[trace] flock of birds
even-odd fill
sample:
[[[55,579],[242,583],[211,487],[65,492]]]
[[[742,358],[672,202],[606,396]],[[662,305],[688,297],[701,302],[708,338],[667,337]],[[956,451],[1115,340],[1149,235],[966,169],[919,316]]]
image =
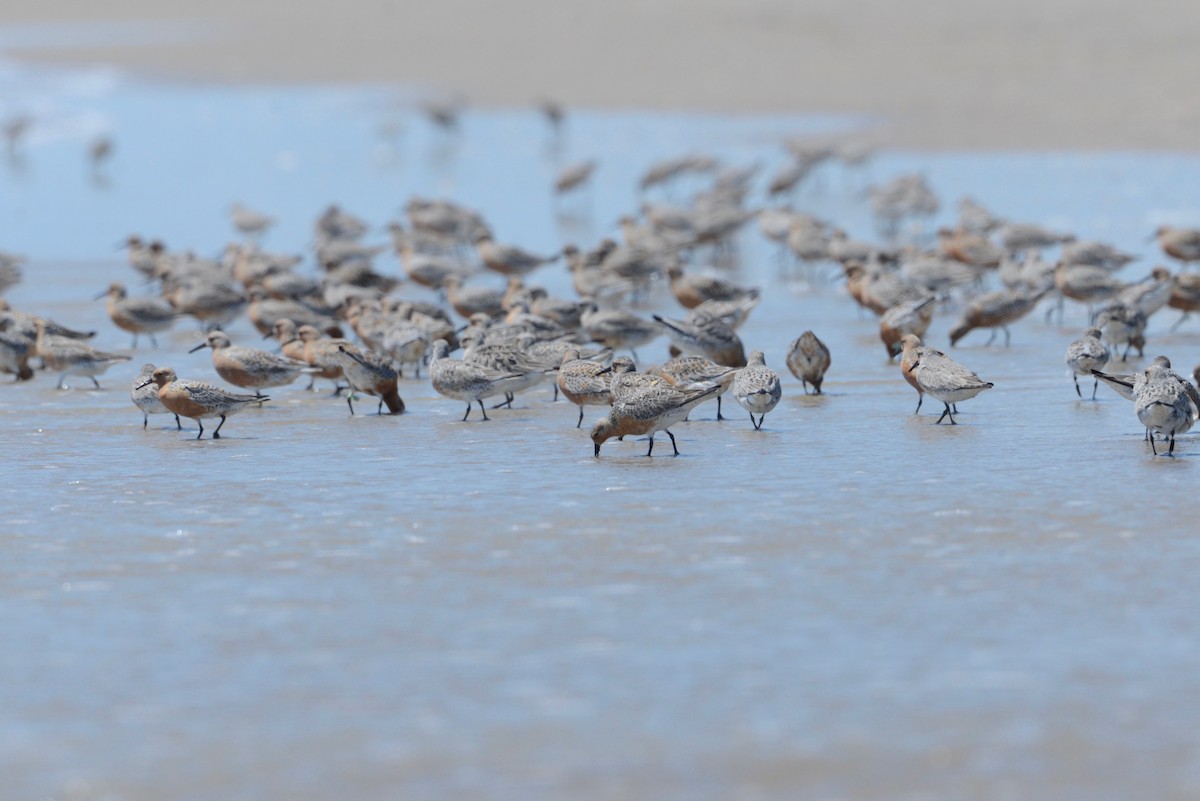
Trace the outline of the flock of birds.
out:
[[[1047,320],[1070,299],[1087,305],[1092,323],[1065,356],[1080,398],[1079,376],[1101,380],[1132,402],[1156,455],[1158,435],[1170,445],[1200,417],[1200,393],[1161,356],[1135,374],[1109,374],[1102,370],[1134,349],[1143,354],[1147,319],[1167,305],[1189,313],[1200,308],[1200,275],[1159,267],[1132,284],[1115,275],[1135,257],[1103,242],[1085,242],[1041,226],[1001,220],[970,197],[959,201],[957,223],[924,246],[895,244],[901,231],[918,231],[940,208],[940,200],[920,175],[904,175],[867,192],[880,234],[878,242],[856,241],[835,225],[783,202],[817,166],[833,159],[856,165],[869,155],[859,144],[789,142],[790,162],[766,181],[767,206],[748,206],[760,167],[724,167],[712,156],[688,155],[653,164],[639,181],[642,194],[684,179],[704,185],[684,203],[643,202],[638,212],[620,218],[621,237],[546,254],[499,242],[482,214],[454,202],[413,197],[405,207],[405,219],[386,226],[406,280],[375,268],[387,246],[368,243],[370,224],[332,204],[314,221],[316,275],[303,271],[304,255],[264,251],[257,242],[277,222],[267,214],[234,204],[229,219],[241,238],[215,260],[170,250],[161,242],[130,236],[125,243],[129,265],[150,291],[135,295],[115,281],[102,293],[112,324],[133,335],[133,348],[191,316],[207,333],[194,350],[208,348],[216,374],[241,392],[178,376],[171,367],[146,364],[132,383],[132,400],[145,415],[172,414],[197,421],[219,419],[211,437],[218,438],[228,415],[271,400],[264,392],[302,379],[332,381],[353,414],[357,396],[378,398],[377,413],[402,414],[401,382],[426,375],[436,393],[465,404],[464,422],[491,397],[511,408],[516,396],[546,382],[579,408],[578,429],[588,405],[607,409],[590,430],[596,456],[612,437],[647,436],[651,455],[656,431],[665,431],[679,453],[671,428],[703,403],[732,394],[758,431],[782,397],[782,381],[758,349],[746,351],[738,330],[763,298],[759,290],[693,266],[700,261],[718,267],[751,222],[795,265],[838,265],[850,298],[879,317],[879,334],[889,360],[899,357],[901,375],[918,393],[917,414],[927,394],[944,405],[936,423],[956,424],[957,405],[994,386],[923,340],[935,312],[954,295],[964,311],[949,335],[951,346],[978,328],[1002,333],[1046,300]],[[8,305],[2,293],[21,279],[21,258],[0,252],[0,369],[23,381],[34,377],[33,362],[64,380],[69,376],[97,377],[132,356],[96,350],[85,341],[93,335]],[[805,390],[819,393],[831,360],[828,347],[810,330],[787,348],[786,365]],[[1154,234],[1164,253],[1186,265],[1200,260],[1200,229],[1162,227]],[[236,344],[222,329],[244,315],[264,337],[277,340],[278,352]],[[531,277],[563,260],[577,297],[554,297]],[[597,165],[589,160],[563,168],[552,189],[561,195],[585,189]],[[636,350],[661,337],[670,340],[670,361],[639,370]],[[639,313],[659,285],[667,286],[684,314]],[[479,278],[487,273],[504,277],[503,289]],[[983,291],[994,278],[1003,289]]]

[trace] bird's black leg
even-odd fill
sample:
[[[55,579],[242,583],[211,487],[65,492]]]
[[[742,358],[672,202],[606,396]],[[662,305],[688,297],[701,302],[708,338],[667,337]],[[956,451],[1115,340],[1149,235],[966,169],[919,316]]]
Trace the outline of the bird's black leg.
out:
[[[646,455],[647,457],[651,456],[653,448],[654,442],[654,435],[652,432],[649,436],[649,447]]]
[[[923,393],[919,393],[919,398],[918,403],[914,412],[914,415],[918,414],[920,409],[923,402]]]
[[[1073,378],[1077,395],[1082,398],[1081,392],[1079,388],[1078,383],[1077,377],[1073,372]]]
[[[717,420],[721,421],[725,419],[722,415],[721,407],[722,399],[720,395],[718,395],[717,400],[718,405]]]
[[[754,413],[750,412],[749,416],[756,431],[758,427],[753,414]]]
[[[219,430],[223,425],[226,419],[226,415],[220,415],[220,422],[217,427],[213,434],[212,438],[215,439],[219,438]]]
[[[199,429],[198,435],[196,439],[198,440],[202,438],[203,430],[202,421],[197,417],[197,422]]]
[[[144,422],[143,429],[146,430],[148,425],[148,417],[149,416],[144,413]]]
[[[352,403],[353,394],[352,392],[347,395],[347,403],[349,407],[351,415],[354,416],[355,414]]]
[[[177,425],[177,430],[182,430],[182,427],[181,422],[178,415],[176,413],[175,418]]]
[[[470,402],[468,401],[465,415],[462,419],[463,422],[467,421],[472,409]]]
[[[765,420],[765,413],[760,415],[757,428],[761,431]]]
[[[1174,448],[1175,444],[1175,435],[1171,433],[1170,440],[1169,451],[1169,455],[1173,455]]]
[[[92,376],[91,379],[93,382],[95,389],[99,390],[101,388],[95,376]]]
[[[581,405],[580,407],[579,416],[577,424],[577,429],[581,427],[584,416],[584,407]]]
[[[153,348],[157,350],[157,342],[155,337],[153,333],[148,333]]]
[[[1157,456],[1157,452],[1155,444],[1155,439],[1153,431],[1148,429],[1149,438],[1152,448],[1152,453]]]
[[[382,412],[383,400],[381,396],[379,403],[377,407],[377,415],[382,415]]]
[[[1096,394],[1096,393],[1098,386],[1098,379],[1094,379],[1094,384],[1092,398],[1091,398],[1094,402]]]
[[[946,417],[951,415],[950,405],[946,402],[944,411],[938,419],[935,424],[940,424]],[[953,417],[951,416],[950,418],[953,424]]]
[[[486,414],[486,410],[481,400],[477,400],[479,405],[485,421],[490,420]]]
[[[679,453],[674,436],[669,430],[665,430],[669,437],[672,443],[674,453],[675,457],[679,455]]]

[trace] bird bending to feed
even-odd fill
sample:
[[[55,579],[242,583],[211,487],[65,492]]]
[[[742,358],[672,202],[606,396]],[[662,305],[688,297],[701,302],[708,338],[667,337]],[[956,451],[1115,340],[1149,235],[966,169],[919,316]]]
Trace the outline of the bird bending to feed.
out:
[[[602,443],[611,437],[649,434],[649,447],[645,456],[652,455],[655,431],[666,431],[672,443],[674,455],[679,455],[675,438],[669,430],[670,426],[685,419],[694,407],[720,391],[719,385],[689,392],[681,391],[667,385],[637,388],[628,393],[622,400],[615,401],[609,414],[595,423],[590,435],[594,445],[594,456],[599,457]]]
[[[360,392],[381,398],[376,413],[382,414],[383,404],[387,404],[390,414],[401,414],[405,409],[405,405],[398,393],[398,373],[385,359],[373,352],[357,348],[349,343],[339,342],[337,346],[336,357],[341,365],[344,375],[352,390],[347,396],[347,402],[352,416],[354,412],[352,402],[354,391]]]

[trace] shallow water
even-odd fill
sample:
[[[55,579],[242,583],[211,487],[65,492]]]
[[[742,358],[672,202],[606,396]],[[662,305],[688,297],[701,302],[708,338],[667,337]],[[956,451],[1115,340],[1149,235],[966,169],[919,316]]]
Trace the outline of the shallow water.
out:
[[[597,460],[572,408],[538,389],[490,422],[459,423],[463,408],[414,379],[400,387],[410,412],[401,417],[349,416],[344,401],[288,387],[265,408],[231,417],[220,440],[196,442],[159,416],[143,432],[126,390],[141,363],[171,364],[183,376],[214,379],[206,351],[185,354],[198,335],[184,326],[101,379],[105,390],[55,390],[51,376],[0,388],[0,435],[3,439],[0,589],[0,767],[6,799],[513,798],[534,799],[1057,799],[1194,798],[1200,791],[1195,502],[1200,436],[1180,437],[1177,459],[1152,459],[1130,405],[1102,387],[1096,402],[1077,401],[1062,359],[1085,314],[1068,306],[1066,327],[1046,326],[1040,311],[1013,327],[1012,347],[985,347],[975,332],[953,354],[997,387],[962,405],[960,426],[935,426],[936,401],[914,416],[915,394],[883,356],[875,321],[858,314],[838,286],[800,280],[751,229],[740,240],[735,276],[768,289],[741,336],[781,372],[787,343],[811,327],[834,352],[824,397],[810,397],[786,374],[784,400],[757,434],[731,399],[721,424],[707,405],[675,430],[682,455],[644,458],[645,442],[608,443]],[[25,282],[7,295],[12,305],[97,331],[99,347],[129,347],[91,296],[115,279],[134,281],[111,244],[134,231],[213,254],[229,237],[225,207],[237,199],[281,217],[265,247],[302,251],[313,215],[333,200],[381,225],[413,194],[447,195],[483,211],[502,238],[544,250],[613,233],[616,216],[635,207],[634,179],[652,159],[696,148],[738,163],[777,163],[780,136],[853,123],[843,120],[577,113],[556,157],[539,118],[522,111],[471,112],[459,137],[440,141],[385,88],[288,89],[153,85],[95,73],[37,72],[7,66],[10,104],[35,104],[53,119],[0,181],[0,248],[30,255]],[[870,236],[863,186],[920,168],[947,203],[968,192],[1003,215],[1069,228],[1145,254],[1126,274],[1141,275],[1158,259],[1143,237],[1158,223],[1194,220],[1200,158],[1141,154],[883,154],[864,173],[825,169],[796,204]],[[559,161],[595,156],[602,162],[592,194],[556,206],[546,190]],[[1167,353],[1183,371],[1200,358],[1200,328],[1168,333],[1170,310],[1152,321],[1148,354]],[[99,177],[84,168],[83,145],[99,130],[114,131],[118,156]],[[929,338],[943,345],[956,312],[940,312]],[[533,279],[565,294],[566,276],[549,267]],[[227,329],[236,342],[259,339],[246,320]],[[680,313],[662,291],[645,308]]]

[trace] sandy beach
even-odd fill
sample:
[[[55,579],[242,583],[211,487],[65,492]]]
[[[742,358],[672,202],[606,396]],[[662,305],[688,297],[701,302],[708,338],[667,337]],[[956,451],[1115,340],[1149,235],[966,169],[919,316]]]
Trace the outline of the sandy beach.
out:
[[[461,93],[476,104],[514,106],[551,96],[573,106],[743,112],[868,114],[886,121],[879,136],[891,146],[926,149],[1195,149],[1200,128],[1200,104],[1193,87],[1200,63],[1194,35],[1200,28],[1200,5],[1182,0],[1137,4],[1116,0],[1068,0],[1052,3],[935,0],[921,3],[755,0],[735,4],[713,0],[625,0],[588,4],[525,0],[518,4],[468,0],[420,4],[357,0],[335,6],[307,0],[275,5],[216,0],[199,5],[128,0],[100,4],[69,0],[15,0],[0,7],[0,26],[10,29],[8,55],[46,62],[111,63],[154,75],[234,81],[366,81],[416,85],[447,93]],[[161,40],[106,42],[105,23],[161,24],[176,34]],[[20,46],[21,31],[72,22],[81,41]]]

